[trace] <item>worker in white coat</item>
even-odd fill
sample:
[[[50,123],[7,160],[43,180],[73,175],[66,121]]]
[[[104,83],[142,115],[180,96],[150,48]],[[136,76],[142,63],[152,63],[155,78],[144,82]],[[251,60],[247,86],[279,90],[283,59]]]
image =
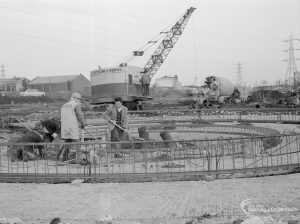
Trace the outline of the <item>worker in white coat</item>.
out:
[[[81,108],[80,103],[81,105],[81,95],[78,93],[73,93],[71,97],[71,100],[62,106],[61,111],[61,137],[66,143],[71,142],[78,142],[81,137],[82,131],[80,130],[85,128],[85,122],[83,114]],[[61,153],[64,152],[63,157],[63,161],[68,160],[69,155],[70,151],[69,147],[66,144],[60,151],[57,157],[58,160],[59,158]],[[77,146],[73,148],[77,149]]]

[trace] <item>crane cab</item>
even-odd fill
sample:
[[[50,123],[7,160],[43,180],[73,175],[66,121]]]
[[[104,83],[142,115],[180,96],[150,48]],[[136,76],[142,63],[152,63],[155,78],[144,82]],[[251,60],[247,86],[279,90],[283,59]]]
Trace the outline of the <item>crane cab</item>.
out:
[[[129,66],[122,64],[118,67],[104,68],[100,68],[96,70],[90,72],[91,82],[91,104],[99,104],[110,103],[114,102],[114,97],[121,97],[127,107],[131,108],[129,102],[136,102],[132,104],[136,104],[140,101],[151,99],[153,98],[148,97],[144,97],[142,94],[141,82],[140,82],[142,74],[141,75],[142,68],[135,66]]]

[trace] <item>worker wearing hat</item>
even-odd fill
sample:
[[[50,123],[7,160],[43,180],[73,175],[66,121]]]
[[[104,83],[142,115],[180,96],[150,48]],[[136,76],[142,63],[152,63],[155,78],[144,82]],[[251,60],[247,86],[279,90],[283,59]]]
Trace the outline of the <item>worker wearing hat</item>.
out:
[[[81,95],[78,93],[73,93],[71,97],[71,100],[62,106],[61,111],[61,138],[66,142],[78,142],[81,137],[81,129],[84,129],[85,125],[85,122],[82,110],[81,109]],[[64,160],[68,160],[69,151],[70,151],[69,147],[65,145],[63,148],[65,149]],[[57,158],[58,160],[63,150],[61,150]]]
[[[127,134],[121,129],[128,129],[128,111],[127,107],[123,106],[122,103],[122,98],[117,96],[114,100],[114,105],[111,105],[107,107],[106,112],[104,115],[104,117],[109,123],[110,136],[111,142],[115,142],[122,141],[126,140],[126,138],[128,138]],[[116,148],[120,148],[120,145],[116,144],[115,145]]]

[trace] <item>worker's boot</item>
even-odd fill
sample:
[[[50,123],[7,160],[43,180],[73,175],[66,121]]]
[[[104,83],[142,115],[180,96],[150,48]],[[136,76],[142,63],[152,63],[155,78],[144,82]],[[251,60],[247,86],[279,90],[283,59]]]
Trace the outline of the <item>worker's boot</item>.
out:
[[[114,155],[115,158],[122,158],[123,156],[121,152],[121,145],[119,143],[115,143],[114,146],[117,151]]]

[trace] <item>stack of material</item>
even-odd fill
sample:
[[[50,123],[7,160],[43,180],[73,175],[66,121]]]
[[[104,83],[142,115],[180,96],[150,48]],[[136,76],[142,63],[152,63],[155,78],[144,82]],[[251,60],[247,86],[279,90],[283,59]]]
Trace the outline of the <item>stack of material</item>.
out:
[[[149,136],[149,132],[148,132],[146,127],[144,126],[138,128],[139,138],[142,140],[146,141],[150,141]],[[142,142],[138,143],[137,142],[135,148],[141,149],[145,149],[150,147],[150,143]]]
[[[283,98],[284,96],[285,95],[277,90],[259,90],[252,93],[251,97],[249,97],[248,103],[255,102],[262,102],[264,101],[269,102],[275,104],[279,101],[279,99]]]
[[[165,147],[174,147],[175,145],[173,141],[172,143],[173,138],[172,140],[172,136],[171,136],[169,131],[164,131],[160,133],[160,135],[163,141],[165,141]]]
[[[149,132],[148,134],[147,130],[145,126],[141,126],[143,127],[138,128],[139,137],[145,140],[145,141],[149,141]]]
[[[271,136],[268,138],[264,138],[263,141],[263,147],[264,151],[265,151],[274,147],[279,146],[277,145],[281,144],[281,140],[283,140],[279,137],[280,133],[280,132],[276,130],[273,130],[272,132],[265,136]]]

